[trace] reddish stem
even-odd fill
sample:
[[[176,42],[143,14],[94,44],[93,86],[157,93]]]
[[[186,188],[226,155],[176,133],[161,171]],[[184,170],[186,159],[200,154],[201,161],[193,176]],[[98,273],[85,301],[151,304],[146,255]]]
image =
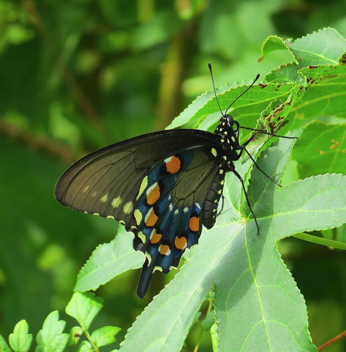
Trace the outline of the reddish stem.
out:
[[[335,337],[329,341],[319,347],[318,346],[318,351],[321,351],[330,345],[333,344],[339,340],[346,336],[346,329],[345,331]]]

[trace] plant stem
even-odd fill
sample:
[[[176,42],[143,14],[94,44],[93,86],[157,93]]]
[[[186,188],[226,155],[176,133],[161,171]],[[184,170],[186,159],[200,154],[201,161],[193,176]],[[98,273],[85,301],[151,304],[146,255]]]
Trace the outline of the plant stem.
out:
[[[305,241],[306,241],[317,244],[335,248],[338,249],[346,250],[346,243],[341,242],[323,238],[312,235],[311,235],[304,233],[300,233],[293,236],[291,236]]]
[[[318,346],[318,351],[321,351],[330,345],[333,344],[344,337],[346,337],[346,329],[345,331],[335,337],[329,341],[319,347]]]
[[[91,337],[87,330],[83,327],[82,328],[87,338],[91,344],[95,352],[99,352],[99,351],[98,347],[93,344]]]

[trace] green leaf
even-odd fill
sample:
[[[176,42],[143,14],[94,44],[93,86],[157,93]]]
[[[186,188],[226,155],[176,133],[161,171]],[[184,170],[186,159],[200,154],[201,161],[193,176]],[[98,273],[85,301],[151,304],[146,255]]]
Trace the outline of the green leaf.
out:
[[[7,343],[4,338],[0,335],[0,352],[12,352],[12,351],[9,347]]]
[[[262,54],[260,60],[270,53],[277,50],[286,50],[293,55],[295,62],[301,67],[305,67],[311,65],[323,65],[338,64],[340,59],[346,50],[346,39],[341,36],[335,29],[329,28],[323,29],[296,40],[289,40],[285,41],[279,37],[271,36],[266,40],[262,47]]]
[[[299,70],[307,79],[307,86],[305,89],[304,97],[293,107],[288,117],[289,120],[294,120],[293,124],[294,128],[302,126],[305,120],[310,120],[315,119],[320,116],[332,116],[340,118],[346,118],[346,111],[343,101],[346,95],[346,92],[344,88],[346,83],[346,65],[340,66],[329,65],[327,66],[310,67]]]
[[[211,328],[215,322],[215,319],[216,313],[213,309],[213,311],[209,312],[205,319],[201,322],[201,327],[202,325],[203,330],[207,331],[211,329]]]
[[[297,142],[296,146],[292,155],[292,158],[298,162],[299,166],[298,170],[301,177],[307,177],[320,174],[329,173],[339,173],[346,174],[346,123],[338,124],[329,124],[327,125],[316,121],[309,124],[304,127],[304,132]]]
[[[217,323],[214,323],[211,328],[210,331],[212,343],[213,351],[218,351],[218,340],[217,327]]]
[[[298,63],[302,68],[311,65],[323,65],[338,64],[339,59],[346,50],[346,39],[341,36],[335,29],[329,28],[325,28],[289,43],[288,42],[289,48],[295,57]]]
[[[276,36],[269,36],[265,41],[262,46],[261,51],[261,56],[259,60],[259,61],[263,61],[264,57],[273,52],[279,50],[284,50],[289,52],[292,56],[295,60],[295,58],[289,47],[285,41],[281,38]]]
[[[28,330],[29,328],[27,323],[25,320],[21,320],[21,321],[17,323],[14,329],[14,331],[9,337],[9,342],[11,347],[14,351],[15,352],[28,352],[32,342],[32,338],[33,338],[32,334],[28,334]]]
[[[95,352],[94,348],[93,347],[90,342],[86,341],[82,341],[80,345],[78,346],[77,351],[78,352]]]
[[[87,330],[95,317],[103,307],[103,299],[96,297],[94,293],[85,293],[75,292],[71,299],[66,308],[66,313],[76,319],[84,330]]]
[[[282,65],[278,68],[274,70],[273,70],[264,77],[264,82],[273,83],[288,83],[305,84],[303,75],[299,72],[297,71],[301,68],[298,64],[294,63],[290,63],[288,64]]]
[[[98,347],[108,345],[115,342],[116,340],[114,336],[121,330],[120,328],[111,326],[105,326],[105,327],[95,330],[91,335],[92,342]]]
[[[262,116],[257,123],[256,129],[265,128],[268,132],[272,133],[276,133],[279,127],[283,122],[288,115],[292,110],[299,100],[303,98],[304,92],[303,87],[298,85],[293,87],[290,94],[285,101],[281,104],[272,109],[270,113],[263,120]]]
[[[97,247],[86,264],[81,270],[78,276],[75,290],[80,291],[96,290],[100,285],[104,284],[110,280],[115,276],[120,274],[128,270],[139,268],[143,265],[143,254],[134,250],[132,247],[132,237],[122,226],[117,234],[116,238],[108,244],[104,244]]]
[[[80,339],[83,334],[83,329],[79,326],[75,326],[70,330],[69,337],[69,344],[70,346],[74,346],[77,345]]]
[[[69,334],[63,333],[66,323],[65,321],[59,321],[59,311],[54,311],[49,314],[45,321],[43,325],[43,329],[39,331],[36,339],[38,345],[36,348],[36,352],[59,352],[63,351],[67,345],[69,338]]]
[[[292,234],[317,229],[326,229],[341,225],[346,220],[346,177],[339,175],[327,175],[303,180],[280,189],[256,169],[253,169],[248,188],[249,198],[260,225],[260,235],[256,236],[256,228],[246,203],[243,198],[241,211],[237,218],[228,216],[228,223],[218,222],[214,228],[201,236],[199,245],[192,249],[194,253],[184,265],[173,281],[156,297],[130,329],[121,347],[121,351],[147,350],[154,351],[171,351],[180,350],[194,316],[212,285],[215,285],[215,306],[219,349],[230,351],[254,351],[275,350],[283,346],[288,350],[317,351],[309,336],[306,307],[303,299],[291,275],[282,261],[276,247],[277,241]],[[264,172],[277,178],[281,177],[291,153],[294,140],[281,139],[262,153],[257,162]],[[225,197],[235,189],[226,184]]]

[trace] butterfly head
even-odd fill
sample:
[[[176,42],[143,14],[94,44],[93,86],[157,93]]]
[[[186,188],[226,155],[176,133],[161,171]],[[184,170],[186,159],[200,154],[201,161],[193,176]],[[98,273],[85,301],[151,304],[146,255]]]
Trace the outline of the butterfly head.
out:
[[[232,134],[238,131],[239,130],[239,126],[238,122],[234,120],[234,119],[231,115],[227,114],[223,114],[221,118],[219,124],[216,129],[215,132],[216,133],[228,135]]]

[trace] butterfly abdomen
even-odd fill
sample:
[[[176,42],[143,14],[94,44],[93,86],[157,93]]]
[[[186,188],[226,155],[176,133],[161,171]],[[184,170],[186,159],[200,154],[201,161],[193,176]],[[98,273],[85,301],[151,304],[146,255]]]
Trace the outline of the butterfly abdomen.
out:
[[[220,198],[222,194],[224,182],[224,175],[225,177],[224,171],[220,169],[218,173],[216,174],[210,187],[204,202],[203,207],[203,216],[202,214],[203,221],[203,225],[208,229],[212,228],[216,221],[217,211]]]

